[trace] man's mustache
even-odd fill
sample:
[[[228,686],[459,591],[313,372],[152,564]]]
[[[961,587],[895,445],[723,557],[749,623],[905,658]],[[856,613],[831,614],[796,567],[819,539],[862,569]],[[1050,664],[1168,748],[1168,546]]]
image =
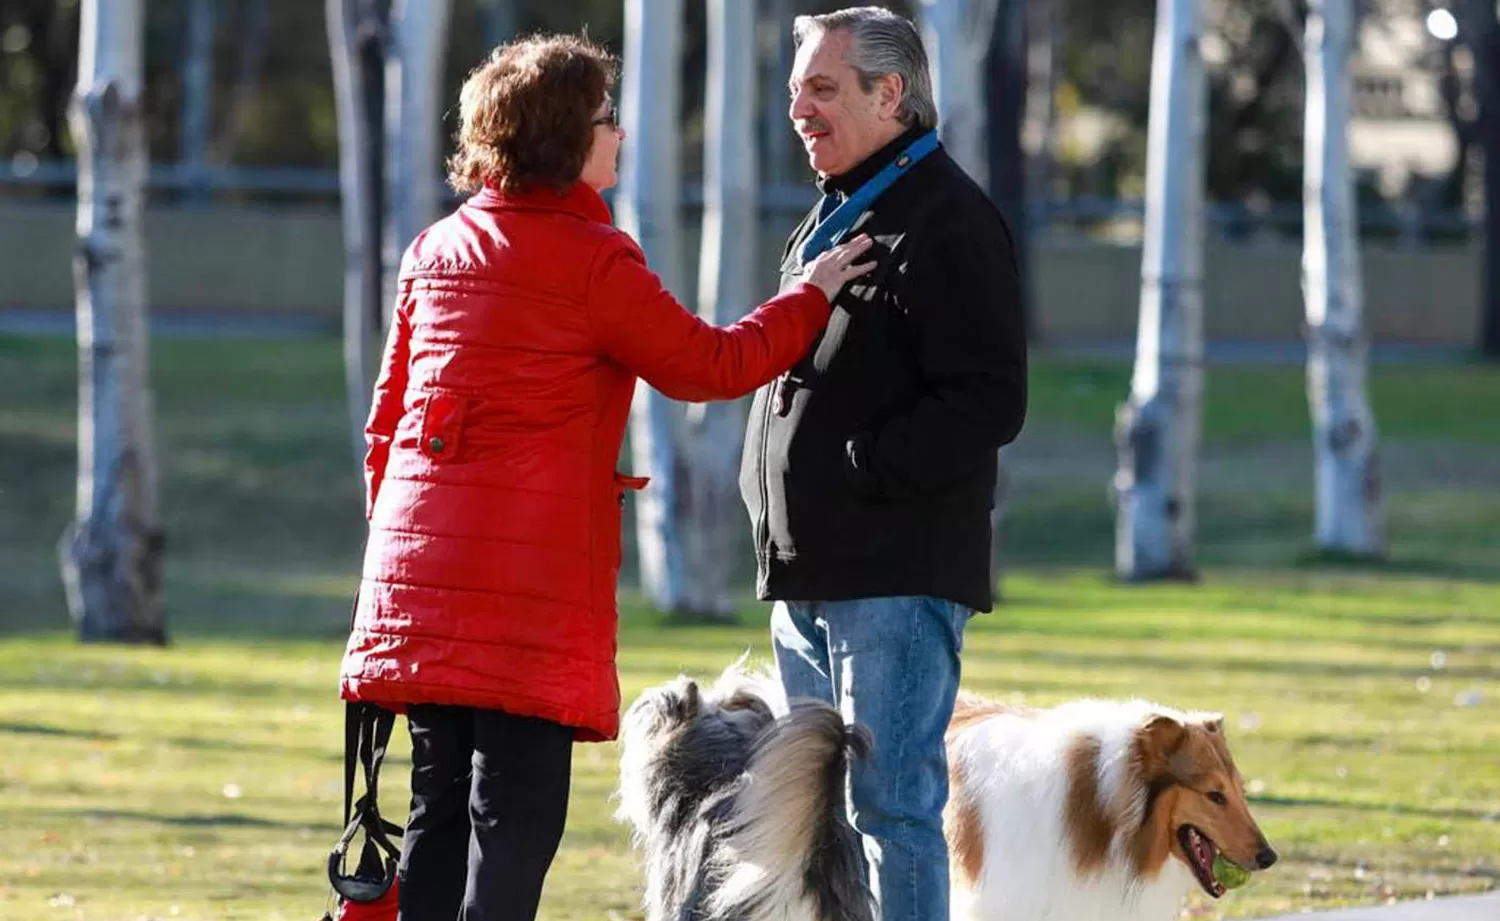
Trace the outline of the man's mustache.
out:
[[[813,132],[827,132],[831,130],[829,124],[820,120],[815,119],[802,122],[798,125],[797,130],[799,134],[805,134]]]

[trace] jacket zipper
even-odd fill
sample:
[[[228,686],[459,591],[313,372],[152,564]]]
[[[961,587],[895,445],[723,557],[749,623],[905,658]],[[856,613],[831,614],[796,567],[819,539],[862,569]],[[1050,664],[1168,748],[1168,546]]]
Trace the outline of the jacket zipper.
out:
[[[761,504],[756,527],[757,551],[764,554],[768,562],[770,557],[769,540],[769,495],[767,458],[774,403],[782,383],[781,377],[777,377],[772,383],[767,395],[763,416],[762,437],[760,449],[760,467],[758,475]]]

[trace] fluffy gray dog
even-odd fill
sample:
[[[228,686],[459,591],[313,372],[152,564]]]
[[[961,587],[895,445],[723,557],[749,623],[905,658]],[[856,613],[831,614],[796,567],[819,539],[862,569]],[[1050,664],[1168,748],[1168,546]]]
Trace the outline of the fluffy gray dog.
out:
[[[867,754],[870,739],[864,730],[846,725],[838,712],[820,701],[795,701],[789,708],[774,677],[748,675],[733,665],[707,693],[686,677],[646,691],[629,708],[623,726],[618,818],[632,826],[634,843],[645,859],[647,921],[874,921],[874,907],[859,856],[860,838],[845,819],[844,794],[848,759]]]

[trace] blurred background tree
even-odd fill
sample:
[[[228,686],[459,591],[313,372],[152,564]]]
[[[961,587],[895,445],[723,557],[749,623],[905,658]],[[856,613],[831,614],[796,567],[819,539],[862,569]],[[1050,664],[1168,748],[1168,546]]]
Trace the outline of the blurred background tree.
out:
[[[183,117],[194,8],[211,10],[213,42],[207,110],[208,166],[285,170],[333,170],[337,164],[337,131],[322,5],[278,0],[160,0],[147,8],[146,66],[148,143],[157,167],[185,161]],[[1459,211],[1477,214],[1481,193],[1474,94],[1475,50],[1464,38],[1443,41],[1423,26],[1429,16],[1447,6],[1430,0],[1364,0],[1358,5],[1360,59],[1355,70],[1354,115],[1372,123],[1417,118],[1427,127],[1447,125],[1445,143],[1429,143],[1425,161],[1409,169],[1363,168],[1356,177],[1365,233],[1397,233],[1418,217],[1418,235],[1453,235]],[[1276,211],[1275,224],[1295,236],[1300,220],[1302,67],[1295,38],[1305,14],[1303,0],[1205,0],[1204,56],[1209,82],[1207,200],[1215,205],[1215,225],[1232,237],[1249,233],[1256,220]],[[1046,142],[1054,154],[1036,194],[1102,220],[1137,207],[1144,192],[1146,123],[1154,0],[1031,0],[1053,26],[1051,36],[1037,36],[1055,50],[1052,91],[1028,102],[1051,101],[1055,137],[1045,140],[1028,130],[1029,152]],[[0,9],[0,156],[18,174],[74,155],[64,115],[77,61],[78,0],[9,0]],[[453,0],[443,98],[454,99],[462,79],[493,45],[516,33],[581,29],[617,52],[622,50],[624,5],[616,0],[577,0],[563,5],[539,0]],[[774,133],[785,126],[782,94],[791,16],[843,6],[824,0],[776,0],[757,5],[761,93],[746,91],[747,102],[762,113],[762,173],[770,185],[808,177],[800,149]],[[680,138],[683,175],[690,182],[702,177],[704,82],[707,48],[705,6],[684,4]],[[215,195],[262,200],[312,194],[331,200],[332,182],[250,183]],[[60,194],[58,185],[15,186],[15,194]],[[892,2],[895,11],[916,16],[917,3]],[[154,196],[176,194],[157,184]]]

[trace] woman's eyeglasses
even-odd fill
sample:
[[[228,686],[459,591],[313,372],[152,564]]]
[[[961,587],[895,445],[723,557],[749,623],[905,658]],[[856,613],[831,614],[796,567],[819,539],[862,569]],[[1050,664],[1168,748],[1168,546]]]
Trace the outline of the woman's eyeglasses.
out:
[[[613,129],[618,128],[618,111],[615,104],[612,102],[608,104],[606,112],[602,115],[593,119],[591,124],[595,126],[604,126]]]

